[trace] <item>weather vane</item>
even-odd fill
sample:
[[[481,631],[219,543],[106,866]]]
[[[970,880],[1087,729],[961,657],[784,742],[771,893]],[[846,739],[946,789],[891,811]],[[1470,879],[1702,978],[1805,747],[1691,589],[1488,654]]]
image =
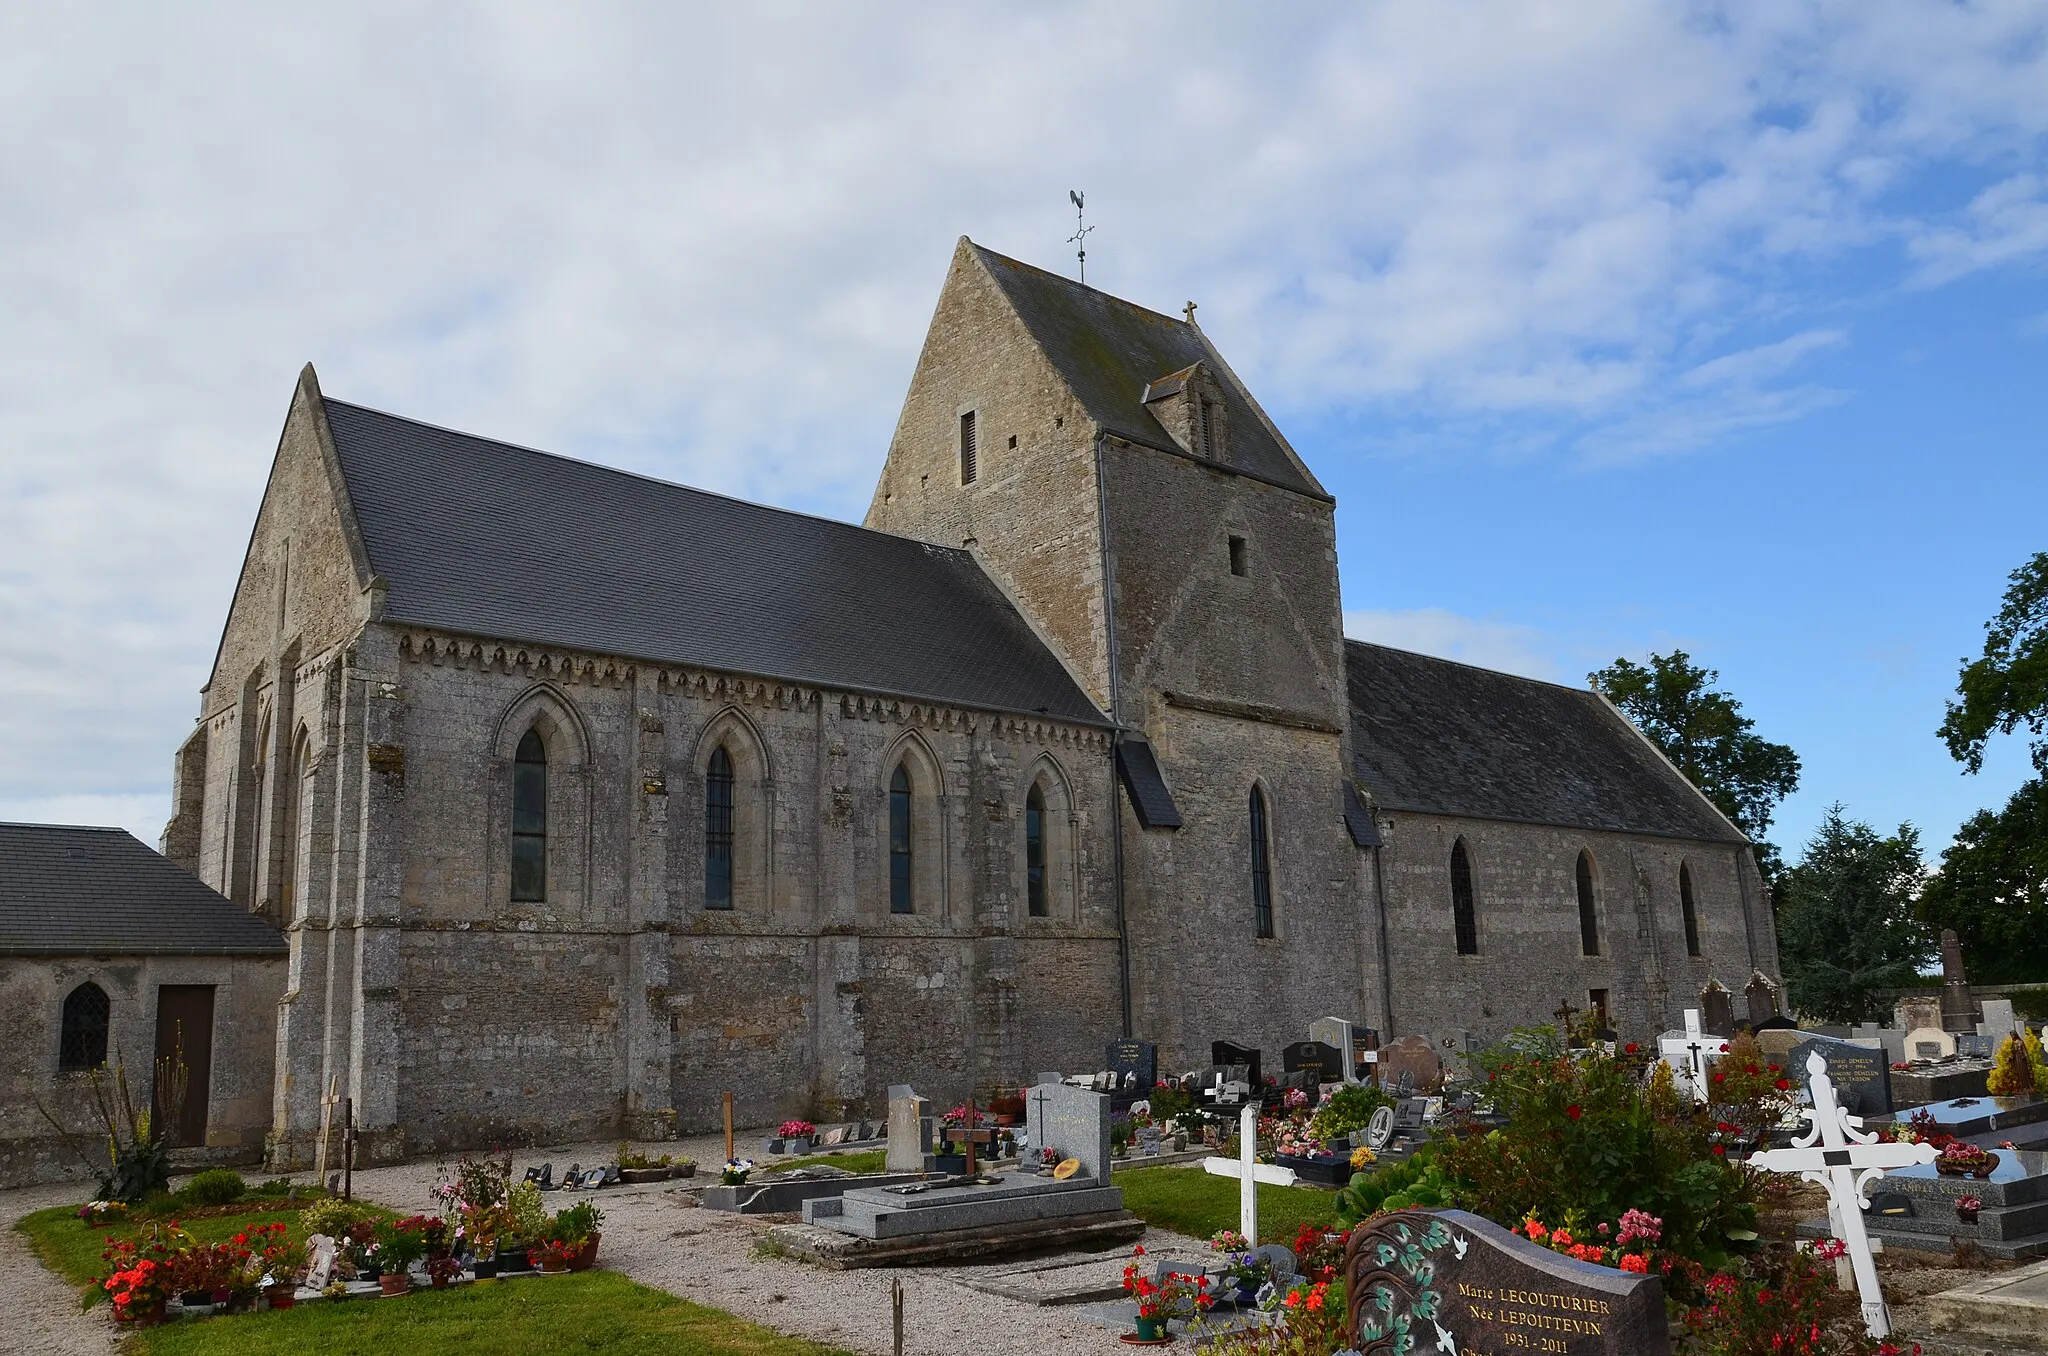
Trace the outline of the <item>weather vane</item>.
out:
[[[1077,255],[1079,266],[1079,281],[1085,284],[1085,236],[1095,228],[1082,224],[1085,195],[1079,191],[1071,190],[1069,195],[1077,213],[1077,232],[1067,242],[1077,244]]]

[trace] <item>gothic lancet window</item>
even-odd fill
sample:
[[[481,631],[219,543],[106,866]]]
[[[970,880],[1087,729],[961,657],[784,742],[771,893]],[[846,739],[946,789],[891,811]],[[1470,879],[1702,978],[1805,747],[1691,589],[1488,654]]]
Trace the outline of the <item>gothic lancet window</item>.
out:
[[[529,729],[517,745],[513,773],[511,856],[511,899],[515,902],[542,902],[546,901],[547,867],[548,772],[546,748],[537,730]]]
[[[730,910],[733,906],[734,864],[734,773],[732,760],[722,745],[713,752],[705,775],[705,909]]]
[[[1261,789],[1255,785],[1250,792],[1249,809],[1251,836],[1251,864],[1256,937],[1267,940],[1274,937],[1268,829],[1266,800]]]
[[[1450,868],[1456,944],[1456,952],[1460,955],[1474,955],[1478,953],[1475,904],[1469,856],[1461,839],[1453,843],[1450,861]]]
[[[912,826],[912,787],[907,769],[899,764],[892,776],[889,789],[889,840],[890,908],[892,914],[914,914]]]
[[[1686,952],[1689,957],[1698,957],[1702,954],[1700,945],[1695,900],[1688,864],[1682,862],[1679,879],[1680,893]]]
[[[1025,816],[1028,912],[1031,917],[1045,917],[1048,913],[1046,836],[1046,802],[1041,786],[1034,782],[1027,796]]]
[[[1576,879],[1582,949],[1582,955],[1597,956],[1601,954],[1601,947],[1593,871],[1593,862],[1589,851],[1582,850],[1577,862]]]
[[[99,1067],[107,1061],[110,1004],[107,994],[96,984],[88,981],[80,984],[67,995],[63,1004],[58,1068],[63,1071],[82,1071]]]

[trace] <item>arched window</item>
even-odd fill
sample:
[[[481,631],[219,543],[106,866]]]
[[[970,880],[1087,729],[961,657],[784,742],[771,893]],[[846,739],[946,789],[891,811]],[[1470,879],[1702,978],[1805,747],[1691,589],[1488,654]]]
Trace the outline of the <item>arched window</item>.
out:
[[[1046,802],[1041,786],[1034,782],[1027,795],[1025,815],[1028,913],[1033,917],[1046,917],[1048,912],[1046,833]]]
[[[912,787],[907,769],[900,763],[891,777],[889,791],[889,838],[890,906],[892,914],[914,914],[912,826]]]
[[[704,908],[715,910],[733,909],[734,861],[734,773],[732,760],[722,744],[711,755],[705,777],[705,873]]]
[[[110,1010],[109,996],[96,984],[88,981],[80,984],[67,995],[63,1005],[61,1027],[59,1069],[64,1071],[89,1070],[104,1065],[107,1056]]]
[[[1692,883],[1689,871],[1689,864],[1682,862],[1679,879],[1680,895],[1686,949],[1688,957],[1700,957],[1701,953],[1695,902]]]
[[[546,901],[547,865],[548,770],[546,748],[537,730],[529,729],[517,746],[513,771],[511,862],[511,899],[515,902],[542,902]]]
[[[1594,885],[1593,862],[1589,851],[1582,851],[1577,862],[1577,890],[1582,948],[1582,953],[1587,956],[1597,956],[1602,953]]]
[[[1249,810],[1251,837],[1251,864],[1256,938],[1267,939],[1274,937],[1270,870],[1269,843],[1266,802],[1262,790],[1255,785],[1250,791]]]
[[[1466,849],[1461,839],[1453,843],[1450,861],[1450,869],[1457,955],[1474,955],[1478,953],[1475,906],[1470,863]]]

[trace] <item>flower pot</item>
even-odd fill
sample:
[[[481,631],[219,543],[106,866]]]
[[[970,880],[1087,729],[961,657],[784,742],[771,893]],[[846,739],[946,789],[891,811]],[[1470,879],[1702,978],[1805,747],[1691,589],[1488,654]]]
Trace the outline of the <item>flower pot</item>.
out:
[[[683,1178],[692,1178],[696,1172],[696,1164],[692,1164],[677,1166],[671,1170],[676,1177]]]
[[[430,1275],[431,1288],[435,1290],[443,1290],[448,1288],[452,1278],[445,1274],[436,1273]]]
[[[284,1284],[271,1287],[267,1297],[268,1307],[273,1310],[290,1310],[295,1305],[296,1285]]]
[[[779,1138],[772,1138],[768,1141],[767,1148],[768,1153],[772,1155],[779,1155],[784,1153],[785,1140]]]
[[[495,1280],[499,1269],[496,1257],[480,1257],[472,1258],[471,1267],[475,1279],[479,1281]]]
[[[539,1269],[542,1274],[549,1275],[556,1275],[566,1273],[570,1268],[566,1261],[552,1257],[543,1257],[539,1264]]]
[[[621,1181],[628,1184],[642,1184],[665,1180],[669,1175],[669,1168],[630,1168],[620,1170]]]
[[[1145,1342],[1156,1342],[1166,1335],[1164,1321],[1160,1318],[1139,1316],[1134,1320],[1138,1339]]]
[[[808,1154],[812,1150],[813,1141],[810,1137],[795,1138],[784,1141],[785,1147],[783,1152],[794,1155]]]
[[[964,1154],[958,1155],[934,1155],[934,1171],[957,1175],[964,1174],[966,1167],[966,1159]]]
[[[1973,1225],[1977,1223],[1979,1215],[1979,1210],[1966,1210],[1959,1207],[1957,1211],[1958,1218],[1961,1223]]]
[[[379,1275],[379,1286],[383,1295],[389,1297],[405,1294],[410,1290],[410,1274],[400,1272]]]
[[[527,1254],[527,1249],[522,1246],[511,1246],[500,1242],[497,1252],[497,1272],[500,1277],[510,1274],[526,1272],[533,1269]]]
[[[568,1262],[568,1271],[582,1271],[590,1269],[594,1265],[602,1233],[593,1232],[584,1242],[580,1249]]]

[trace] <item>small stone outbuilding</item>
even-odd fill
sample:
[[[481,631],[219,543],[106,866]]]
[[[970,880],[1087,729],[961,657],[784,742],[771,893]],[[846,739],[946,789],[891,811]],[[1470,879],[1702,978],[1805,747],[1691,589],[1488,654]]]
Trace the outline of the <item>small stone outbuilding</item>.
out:
[[[104,1136],[94,1110],[90,1070],[123,1070],[138,1109],[150,1103],[156,1058],[179,1050],[187,1067],[189,1092],[171,1140],[183,1162],[256,1161],[271,1120],[277,1002],[283,994],[288,946],[279,932],[119,828],[0,824],[0,1083],[0,1188],[85,1176],[86,1167],[38,1107],[54,1115],[81,1150],[99,1156]]]

